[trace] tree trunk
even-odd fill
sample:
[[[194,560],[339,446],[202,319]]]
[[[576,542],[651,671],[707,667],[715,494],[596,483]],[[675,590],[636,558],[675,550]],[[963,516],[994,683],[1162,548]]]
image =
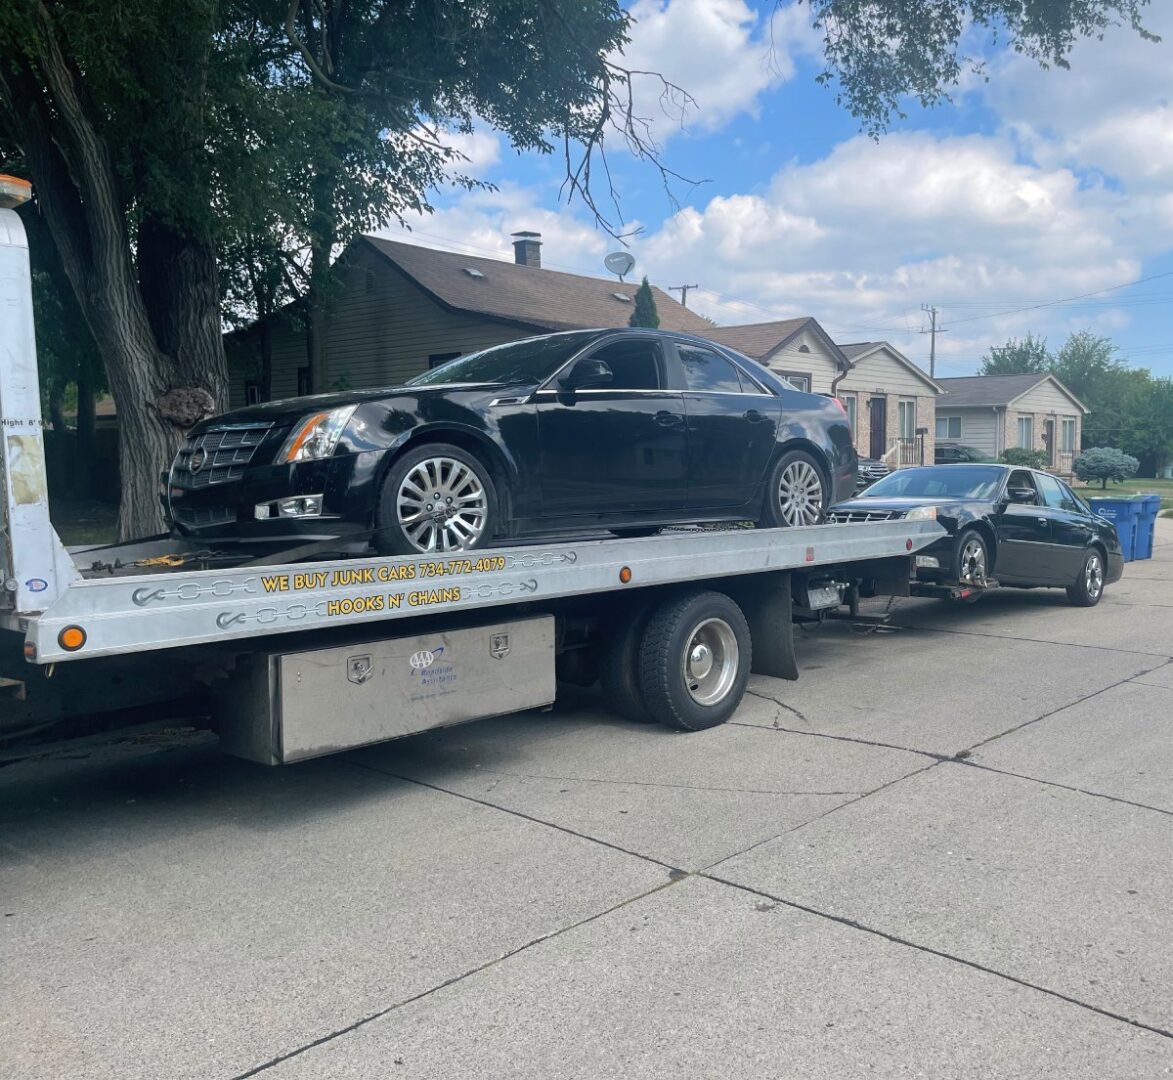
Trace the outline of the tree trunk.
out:
[[[93,358],[86,356],[79,363],[77,383],[77,413],[75,455],[76,467],[74,475],[80,488],[85,491],[92,490],[95,471],[95,412],[96,404],[94,386]]]
[[[311,188],[314,204],[310,230],[311,237],[310,273],[306,301],[307,346],[312,393],[323,393],[329,390],[329,360],[326,349],[331,278],[331,256],[337,229],[334,201],[335,179],[327,169],[314,178]]]
[[[273,353],[270,320],[266,317],[262,317],[258,324],[259,328],[260,342],[259,395],[261,401],[272,401],[272,380],[273,372],[272,359]]]
[[[61,443],[64,444],[68,437],[68,428],[64,410],[64,386],[55,385],[50,394],[48,403],[50,422]]]

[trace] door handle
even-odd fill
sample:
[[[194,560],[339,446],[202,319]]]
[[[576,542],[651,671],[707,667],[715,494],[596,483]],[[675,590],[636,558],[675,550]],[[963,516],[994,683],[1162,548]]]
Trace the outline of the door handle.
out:
[[[1040,525],[1045,526],[1049,523],[1049,519],[1044,517],[1038,517],[1037,521]]]
[[[745,418],[751,422],[755,423],[760,422],[766,418],[762,413],[755,409],[750,409],[745,414]]]
[[[655,422],[660,425],[666,427],[671,427],[679,425],[683,422],[683,418],[678,414],[665,410],[660,410],[655,415]]]

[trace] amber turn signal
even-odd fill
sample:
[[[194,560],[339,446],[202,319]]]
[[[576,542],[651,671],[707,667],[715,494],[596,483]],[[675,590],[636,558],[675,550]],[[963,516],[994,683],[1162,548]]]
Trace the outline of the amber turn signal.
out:
[[[630,567],[625,566],[621,568],[619,575],[619,580],[625,584],[630,582],[632,578],[632,572]]]
[[[58,636],[58,644],[63,650],[71,652],[78,651],[86,644],[87,638],[86,632],[79,626],[67,626],[61,630]]]

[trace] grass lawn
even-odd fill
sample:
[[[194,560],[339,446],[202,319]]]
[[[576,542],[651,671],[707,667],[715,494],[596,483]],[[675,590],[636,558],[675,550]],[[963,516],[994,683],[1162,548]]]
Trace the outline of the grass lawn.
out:
[[[1162,510],[1173,510],[1173,480],[1133,478],[1122,483],[1109,483],[1106,491],[1101,491],[1098,482],[1086,486],[1077,480],[1073,482],[1076,490],[1085,497],[1126,497],[1138,493],[1160,494],[1162,498]]]
[[[109,503],[86,500],[52,500],[50,506],[51,520],[65,546],[114,543],[116,534],[117,506]]]

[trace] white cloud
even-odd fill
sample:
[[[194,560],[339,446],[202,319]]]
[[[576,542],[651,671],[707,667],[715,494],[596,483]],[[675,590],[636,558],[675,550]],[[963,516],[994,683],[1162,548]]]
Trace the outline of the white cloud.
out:
[[[676,127],[713,132],[741,113],[756,113],[760,94],[794,76],[795,56],[812,48],[813,38],[807,10],[794,2],[779,7],[769,19],[763,19],[742,0],[638,0],[629,10],[635,22],[629,44],[617,61],[625,67],[657,73],[691,94],[696,107],[686,108],[678,96],[661,97],[661,85],[657,79],[639,75],[635,84],[640,115],[653,119],[657,137],[664,140]]]
[[[812,313],[842,341],[886,337],[923,362],[928,342],[919,335],[921,303],[934,302],[956,326],[939,340],[940,372],[969,370],[990,342],[1045,327],[1061,338],[1070,327],[1072,312],[1059,309],[967,323],[959,321],[998,308],[974,306],[976,302],[1006,300],[1006,308],[1018,307],[1013,298],[1046,299],[1094,291],[1137,277],[1143,256],[1166,244],[1153,228],[1155,204],[1134,204],[1117,192],[1084,184],[1066,167],[1044,168],[1018,160],[1012,140],[979,136],[940,138],[921,133],[892,135],[878,143],[860,136],[841,144],[820,162],[783,167],[763,194],[716,197],[702,208],[685,208],[637,248],[657,281],[681,279],[700,283],[694,306],[724,324]],[[1094,315],[1104,325],[1119,323],[1120,313],[1103,310]]]
[[[444,145],[456,150],[463,158],[452,164],[452,171],[480,179],[499,163],[501,154],[501,137],[494,132],[481,129],[475,129],[469,133],[453,132],[441,133],[440,142]]]

